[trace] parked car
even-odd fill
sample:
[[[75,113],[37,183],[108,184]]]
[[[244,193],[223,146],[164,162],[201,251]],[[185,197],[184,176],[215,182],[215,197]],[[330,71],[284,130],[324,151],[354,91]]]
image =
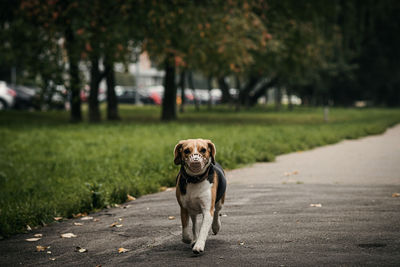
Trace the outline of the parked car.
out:
[[[85,87],[81,89],[80,93],[80,97],[82,102],[86,102],[89,100],[90,92],[90,87],[89,85],[85,85]],[[99,102],[103,102],[107,100],[106,90],[102,88],[99,88],[98,91],[98,100]]]
[[[136,104],[140,100],[136,90],[134,87],[118,86],[116,86],[115,89],[116,96],[119,103]]]
[[[4,110],[13,107],[15,100],[16,92],[8,86],[6,82],[2,81],[0,81],[0,110]]]
[[[14,108],[19,109],[40,109],[40,89],[38,88],[29,87],[21,85],[17,85],[12,88],[15,90],[16,94]]]
[[[161,98],[157,90],[157,87],[156,89],[152,88],[143,88],[138,90],[134,87],[128,86],[116,86],[115,89],[117,98],[119,103],[138,104],[151,104],[160,105],[161,103]]]

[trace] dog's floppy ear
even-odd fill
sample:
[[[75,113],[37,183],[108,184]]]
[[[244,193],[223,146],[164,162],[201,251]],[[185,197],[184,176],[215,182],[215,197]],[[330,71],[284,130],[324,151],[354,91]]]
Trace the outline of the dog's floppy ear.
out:
[[[212,140],[205,140],[207,143],[210,150],[211,160],[212,158],[212,163],[215,164],[215,158],[216,150],[215,145],[210,141]]]
[[[174,151],[174,164],[176,165],[180,165],[182,161],[181,158],[181,152],[182,146],[184,142],[184,140],[182,140],[175,146]]]

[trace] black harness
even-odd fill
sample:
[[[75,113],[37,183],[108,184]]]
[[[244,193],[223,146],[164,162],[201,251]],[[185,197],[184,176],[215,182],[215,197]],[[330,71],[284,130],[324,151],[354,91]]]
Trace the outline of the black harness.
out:
[[[214,173],[218,174],[217,175],[218,181],[217,194],[215,204],[221,199],[224,194],[226,190],[226,181],[225,174],[220,164],[216,163],[215,164],[211,163],[207,170],[203,175],[199,176],[191,176],[186,173],[183,163],[181,166],[181,170],[176,179],[177,181],[180,173],[181,178],[179,181],[179,188],[182,195],[186,195],[186,188],[188,183],[195,183],[193,184],[199,183],[207,179],[211,183],[213,183],[214,177]]]

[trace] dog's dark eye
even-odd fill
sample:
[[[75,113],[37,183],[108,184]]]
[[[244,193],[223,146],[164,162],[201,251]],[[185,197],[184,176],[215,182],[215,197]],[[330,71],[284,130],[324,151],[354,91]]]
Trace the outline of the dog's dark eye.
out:
[[[190,149],[185,149],[184,152],[185,154],[189,154],[190,153]]]
[[[203,148],[199,151],[202,153],[206,153],[206,149],[204,148]]]

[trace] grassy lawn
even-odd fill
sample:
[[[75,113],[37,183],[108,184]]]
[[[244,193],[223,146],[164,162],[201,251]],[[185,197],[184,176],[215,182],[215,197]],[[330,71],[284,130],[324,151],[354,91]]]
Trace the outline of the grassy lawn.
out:
[[[120,107],[122,122],[104,122],[100,124],[69,124],[67,112],[0,112],[0,235],[5,236],[22,231],[29,225],[33,226],[52,222],[55,216],[71,217],[74,213],[93,211],[115,203],[125,202],[127,194],[135,196],[159,191],[161,186],[173,186],[178,168],[173,163],[173,147],[181,139],[201,137],[213,140],[217,149],[216,159],[227,169],[231,169],[258,161],[271,161],[277,155],[294,151],[306,150],[314,147],[372,134],[382,133],[386,128],[400,122],[400,109],[331,109],[329,123],[323,123],[323,109],[311,108],[297,108],[292,112],[287,111],[277,112],[260,108],[255,110],[236,113],[223,108],[198,112],[191,110],[180,116],[179,122],[159,123],[160,110],[156,107],[137,107],[124,105]]]

